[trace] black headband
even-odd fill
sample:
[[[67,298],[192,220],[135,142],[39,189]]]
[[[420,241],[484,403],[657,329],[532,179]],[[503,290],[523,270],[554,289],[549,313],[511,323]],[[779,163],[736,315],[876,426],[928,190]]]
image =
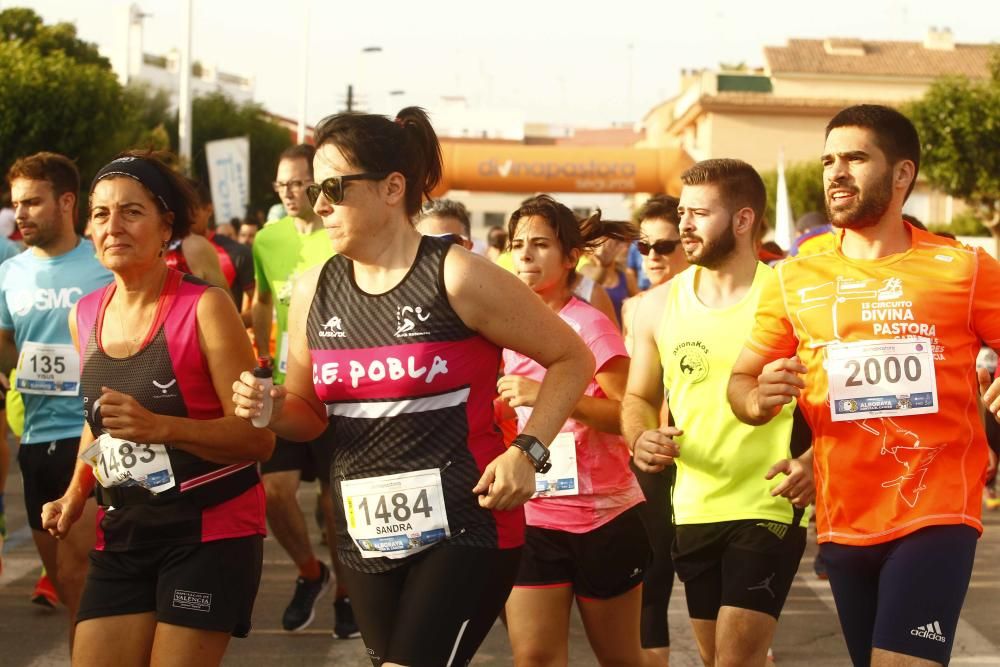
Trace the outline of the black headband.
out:
[[[127,156],[117,158],[101,168],[93,180],[90,190],[92,194],[97,183],[106,178],[117,176],[124,176],[134,179],[144,186],[160,204],[166,212],[172,212],[178,209],[176,194],[168,181],[160,171],[149,161],[138,157]]]

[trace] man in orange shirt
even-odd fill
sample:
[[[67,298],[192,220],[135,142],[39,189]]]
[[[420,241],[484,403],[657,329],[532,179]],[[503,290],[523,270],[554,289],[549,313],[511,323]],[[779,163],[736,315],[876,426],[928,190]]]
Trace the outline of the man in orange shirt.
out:
[[[838,238],[834,248],[781,263],[761,296],[755,327],[733,370],[727,394],[735,415],[748,424],[764,424],[796,397],[813,433],[818,538],[851,657],[855,665],[924,665],[947,664],[972,569],[977,539],[982,530],[980,499],[987,470],[987,447],[976,399],[977,386],[995,415],[1000,407],[1000,382],[991,388],[988,374],[977,379],[975,361],[981,343],[1000,348],[1000,264],[985,254],[915,228],[902,220],[902,207],[916,180],[920,155],[919,138],[910,120],[888,107],[861,105],[842,110],[828,124],[823,160],[827,212]]]

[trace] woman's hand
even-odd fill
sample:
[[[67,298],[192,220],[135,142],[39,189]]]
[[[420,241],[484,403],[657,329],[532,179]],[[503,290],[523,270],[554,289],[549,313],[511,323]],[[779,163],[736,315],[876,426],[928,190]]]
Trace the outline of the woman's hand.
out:
[[[87,498],[77,493],[67,492],[64,496],[58,499],[44,504],[42,510],[42,527],[57,539],[65,538],[72,526],[82,515]]]
[[[249,421],[260,415],[263,404],[264,392],[264,387],[250,371],[244,371],[238,380],[233,383],[233,395],[232,400],[235,407],[234,415]],[[275,421],[281,413],[287,394],[287,389],[281,385],[274,385],[269,392],[272,399],[271,423]]]
[[[534,463],[519,449],[513,446],[488,464],[481,478],[472,491],[479,496],[479,504],[482,508],[497,510],[511,510],[523,505],[536,491]]]
[[[537,401],[540,383],[519,375],[505,375],[497,382],[497,388],[500,398],[513,408],[520,407],[534,407]]]
[[[101,426],[113,437],[137,443],[165,443],[167,439],[166,429],[161,416],[149,411],[131,396],[103,386],[100,401]]]

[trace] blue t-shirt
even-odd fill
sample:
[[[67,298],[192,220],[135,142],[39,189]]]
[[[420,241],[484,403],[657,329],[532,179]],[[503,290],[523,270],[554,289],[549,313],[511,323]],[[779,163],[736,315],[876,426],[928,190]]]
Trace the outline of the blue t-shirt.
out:
[[[1,264],[22,252],[22,248],[16,243],[6,238],[0,237],[0,264]]]
[[[0,329],[13,330],[18,351],[23,352],[27,343],[56,344],[72,344],[68,321],[69,310],[83,296],[110,283],[113,275],[96,260],[94,245],[88,240],[82,239],[75,249],[56,258],[40,257],[30,250],[22,253],[0,265]],[[83,406],[81,396],[60,396],[24,393],[25,421],[22,444],[47,443],[56,440],[79,436],[83,426]]]

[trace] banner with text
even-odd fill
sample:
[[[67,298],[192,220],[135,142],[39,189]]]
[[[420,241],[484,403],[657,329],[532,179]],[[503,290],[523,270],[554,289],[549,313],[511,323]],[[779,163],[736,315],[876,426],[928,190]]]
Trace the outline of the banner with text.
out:
[[[248,137],[238,137],[228,139],[206,142],[206,153],[211,191],[214,207],[216,224],[228,223],[234,217],[242,220],[245,216],[249,200],[249,162],[250,146]]]

